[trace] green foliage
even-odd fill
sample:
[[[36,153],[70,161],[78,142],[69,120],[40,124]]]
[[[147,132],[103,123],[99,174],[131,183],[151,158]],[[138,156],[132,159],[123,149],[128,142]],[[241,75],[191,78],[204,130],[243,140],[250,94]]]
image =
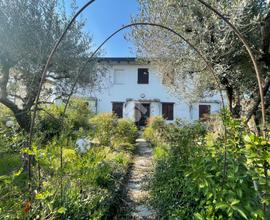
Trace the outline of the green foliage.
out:
[[[41,172],[47,175],[42,179],[42,189],[35,195],[36,201],[28,215],[35,216],[39,215],[42,219],[49,214],[55,217],[50,219],[58,218],[62,215],[64,219],[100,219],[107,215],[112,204],[118,201],[114,199],[120,187],[121,179],[125,174],[131,156],[124,152],[117,152],[110,148],[105,146],[93,147],[83,156],[79,155],[74,149],[72,145],[74,144],[63,137],[60,141],[55,140],[43,150],[34,150],[37,160],[42,167]],[[62,186],[64,195],[61,200],[59,189],[55,189],[55,185],[59,185],[61,176],[63,180]],[[61,143],[63,146],[63,169],[61,169],[59,160]],[[42,211],[38,208],[42,206]],[[73,144],[69,147],[68,143]]]
[[[270,188],[264,176],[263,169],[265,161],[269,161],[269,151],[266,149],[269,143],[261,137],[257,137],[245,130],[245,126],[241,121],[233,120],[226,116],[225,121],[227,128],[227,137],[214,135],[212,131],[207,133],[205,132],[205,128],[199,124],[191,125],[185,125],[181,123],[166,126],[165,130],[168,135],[164,138],[164,145],[159,145],[154,152],[156,162],[155,171],[151,185],[151,190],[152,202],[159,212],[160,218],[201,219],[264,219],[270,217],[268,212],[263,213],[263,203],[267,207],[270,198],[264,193]]]
[[[62,129],[67,129],[73,133],[81,129],[85,130],[90,129],[89,118],[91,118],[93,115],[87,103],[84,99],[76,98],[72,98],[67,109],[64,119],[62,116],[64,109],[64,104],[53,104],[44,108],[44,110],[40,113],[40,117],[38,125],[38,131],[44,135],[46,139],[50,139],[57,135],[61,133]]]
[[[125,119],[118,119],[116,115],[115,114],[107,113],[102,113],[90,119],[91,126],[94,127],[94,131],[91,131],[90,136],[96,140],[97,140],[100,145],[107,145],[116,147],[120,147],[122,145],[127,146],[134,143],[137,135],[137,129],[135,125],[132,121]]]
[[[90,120],[91,125],[93,126],[95,130],[94,134],[91,134],[94,138],[98,140],[101,145],[110,145],[111,143],[111,137],[113,136],[115,128],[117,124],[117,116],[113,114],[109,113],[102,113],[98,115],[97,115]]]
[[[43,135],[45,139],[50,139],[57,135],[59,135],[61,131],[62,127],[62,122],[58,119],[60,119],[60,116],[63,111],[63,106],[55,105],[57,104],[53,104],[45,108],[44,111],[41,112],[37,126],[37,130]]]
[[[15,153],[0,153],[0,159],[1,157],[0,164],[0,175],[10,174],[13,171],[20,168],[20,167],[22,163],[22,159],[20,155],[21,154]]]
[[[93,117],[93,113],[91,111],[87,101],[81,98],[72,98],[70,101],[67,111],[67,113],[66,117],[68,121],[68,125],[69,123],[71,125],[73,130],[78,130],[81,128],[85,129],[89,129],[89,118]]]
[[[7,120],[13,117],[13,115],[11,111],[6,107],[4,105],[0,104],[0,127],[4,127],[6,124]]]
[[[34,140],[32,149],[23,148],[20,155],[8,152],[1,154],[0,185],[0,219],[103,219],[111,215],[111,207],[115,206],[119,201],[119,193],[131,159],[131,153],[137,133],[137,129],[133,122],[122,119],[117,119],[115,115],[103,114],[94,117],[90,121],[95,127],[94,131],[89,124],[89,119],[92,115],[82,101],[75,100],[72,104],[63,125],[52,119],[61,116],[63,106],[53,105],[45,109],[47,112],[42,113],[39,123],[39,128],[46,137],[40,136]],[[32,195],[33,199],[30,203],[26,179],[27,173],[21,171],[17,172],[23,163],[21,155],[27,156],[31,155],[34,159],[32,166]],[[100,138],[102,145],[92,146],[86,153],[82,154],[76,151],[75,141],[79,138],[85,138],[86,133],[91,133],[92,137]],[[107,140],[107,145],[105,145],[102,137]],[[106,132],[100,132],[106,128]],[[62,151],[62,160],[60,159]]]
[[[4,106],[0,104],[0,154],[9,152],[14,153],[14,152],[18,153],[25,143],[25,137],[23,131],[19,130],[19,128],[16,122],[15,121],[14,117],[10,110],[9,110]],[[7,121],[9,124],[10,122],[10,126],[6,126]]]
[[[119,119],[112,138],[113,146],[117,147],[123,145],[130,144],[134,144],[137,136],[137,128],[134,123],[133,121],[125,119]]]
[[[161,140],[162,142],[162,138],[165,133],[164,132],[165,125],[165,121],[162,117],[158,116],[154,117],[152,117],[148,119],[147,127],[144,130],[143,136],[147,141],[151,141],[154,144],[158,144]]]

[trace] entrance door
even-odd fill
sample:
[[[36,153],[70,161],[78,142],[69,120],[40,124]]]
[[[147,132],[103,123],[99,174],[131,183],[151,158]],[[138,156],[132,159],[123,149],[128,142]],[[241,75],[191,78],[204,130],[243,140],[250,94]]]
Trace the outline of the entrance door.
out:
[[[150,104],[148,103],[136,103],[135,106],[135,119],[137,126],[145,126],[148,118],[150,117]]]

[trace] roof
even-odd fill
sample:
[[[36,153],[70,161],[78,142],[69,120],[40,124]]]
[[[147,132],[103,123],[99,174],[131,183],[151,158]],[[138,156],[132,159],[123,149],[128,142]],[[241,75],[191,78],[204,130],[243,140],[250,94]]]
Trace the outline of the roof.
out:
[[[112,62],[116,63],[114,62],[121,63],[119,62],[132,63],[145,62],[149,63],[149,61],[147,61],[141,58],[131,57],[99,57],[98,59],[97,57],[98,62]]]

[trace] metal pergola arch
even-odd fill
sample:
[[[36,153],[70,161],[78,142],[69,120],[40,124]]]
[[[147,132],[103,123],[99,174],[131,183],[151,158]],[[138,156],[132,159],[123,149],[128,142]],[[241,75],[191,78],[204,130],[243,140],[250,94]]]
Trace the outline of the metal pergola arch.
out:
[[[263,89],[261,83],[261,78],[258,66],[254,55],[253,54],[251,49],[246,40],[236,27],[226,18],[220,12],[215,9],[210,5],[204,1],[202,0],[196,0],[210,10],[218,16],[227,23],[243,44],[245,47],[249,55],[251,60],[254,67],[258,85],[259,89],[259,93],[261,101],[262,120],[262,124],[264,136],[266,136],[266,124],[265,109],[264,100]],[[38,90],[33,112],[33,116],[31,122],[30,128],[28,145],[31,146],[32,142],[33,134],[33,129],[35,124],[35,120],[38,107],[38,104],[43,83],[46,78],[47,71],[50,63],[54,54],[58,48],[61,42],[65,36],[71,26],[78,16],[88,7],[93,3],[95,2],[95,0],[91,0],[86,3],[72,18],[51,51],[45,66],[43,70]]]
[[[84,5],[73,17],[67,26],[64,30],[60,37],[51,51],[45,66],[42,72],[41,79],[39,85],[32,116],[29,135],[28,142],[28,146],[31,150],[31,148],[36,117],[37,115],[38,105],[43,84],[46,78],[49,65],[52,59],[54,54],[71,26],[78,16],[90,5],[95,2],[95,0],[91,0]],[[265,113],[264,98],[263,91],[261,83],[261,78],[259,70],[254,56],[247,42],[243,36],[234,25],[229,22],[221,13],[208,4],[202,0],[196,0],[213,12],[223,20],[225,21],[238,37],[245,47],[249,55],[255,70],[258,85],[259,89],[259,93],[261,101],[262,123],[264,137],[266,137],[266,120]],[[103,43],[100,47],[97,48],[96,52],[114,35],[124,29],[132,26],[139,25],[147,25],[158,26],[174,33],[180,37],[190,46],[195,50],[204,61],[206,61],[207,67],[212,74],[214,74],[215,80],[219,81],[216,78],[214,69],[203,55],[198,49],[188,42],[179,34],[173,30],[166,27],[162,25],[151,23],[137,23],[131,24],[125,26],[121,28],[117,31],[107,39]],[[30,192],[31,190],[31,157],[28,157],[28,167],[29,187]],[[74,86],[72,88],[71,95],[68,97],[70,98],[76,85],[78,80],[75,80]],[[68,105],[68,101],[65,107],[65,112]],[[95,56],[92,53],[91,59]],[[221,88],[219,84],[218,82],[218,87]],[[222,97],[222,91],[221,94]]]

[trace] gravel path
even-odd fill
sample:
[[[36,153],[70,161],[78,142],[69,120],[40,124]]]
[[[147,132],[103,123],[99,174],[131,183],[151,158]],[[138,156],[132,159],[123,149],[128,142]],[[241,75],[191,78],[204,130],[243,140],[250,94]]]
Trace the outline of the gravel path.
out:
[[[128,209],[130,213],[130,217],[137,220],[146,219],[148,220],[155,219],[155,213],[151,208],[148,203],[148,192],[146,188],[150,176],[153,168],[152,157],[152,148],[150,148],[148,143],[143,139],[137,139],[137,151],[134,157],[133,165],[131,170],[130,177],[128,181],[126,189],[127,195],[127,203]]]

